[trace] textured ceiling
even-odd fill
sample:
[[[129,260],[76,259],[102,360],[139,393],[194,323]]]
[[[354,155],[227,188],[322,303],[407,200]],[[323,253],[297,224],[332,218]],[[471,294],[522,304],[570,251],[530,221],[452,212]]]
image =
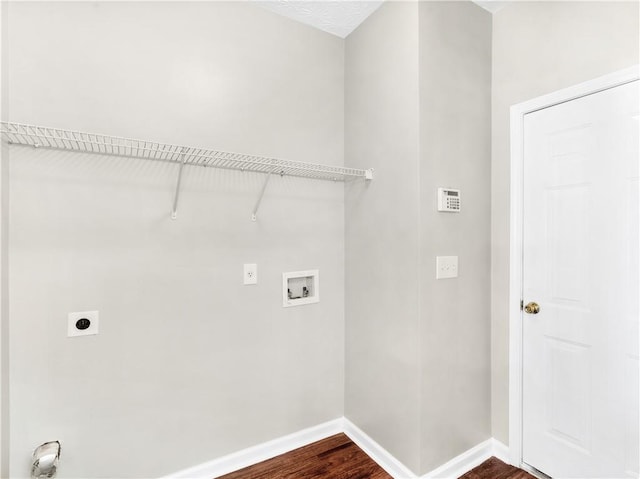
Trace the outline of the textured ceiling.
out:
[[[383,1],[341,0],[337,1],[317,0],[269,0],[256,2],[260,6],[281,15],[315,27],[343,38],[347,36],[384,2]]]
[[[470,0],[492,13],[494,13],[510,3],[509,1],[493,0]]]
[[[286,17],[312,26],[343,38],[347,36],[354,30],[372,13],[382,4],[384,0],[255,0],[255,2],[264,8]],[[472,0],[481,7],[493,13],[504,6],[507,2],[499,0]]]

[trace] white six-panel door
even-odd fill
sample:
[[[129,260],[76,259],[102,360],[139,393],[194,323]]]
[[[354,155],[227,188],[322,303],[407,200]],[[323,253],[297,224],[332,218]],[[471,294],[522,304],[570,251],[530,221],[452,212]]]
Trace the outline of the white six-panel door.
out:
[[[554,478],[639,478],[639,328],[639,220],[638,174],[639,160],[639,85],[637,81],[528,114],[524,118],[524,164],[523,289],[524,305],[535,301],[541,309],[537,314],[523,313],[523,393],[522,456],[524,462]]]

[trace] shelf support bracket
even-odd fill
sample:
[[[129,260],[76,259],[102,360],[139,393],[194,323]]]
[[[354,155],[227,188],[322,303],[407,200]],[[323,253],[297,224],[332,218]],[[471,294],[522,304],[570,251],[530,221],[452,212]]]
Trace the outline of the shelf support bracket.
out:
[[[186,162],[186,158],[184,152],[184,148],[183,148],[180,155],[181,160],[178,172],[175,191],[171,217],[173,220],[177,219],[177,210],[180,190],[183,170],[184,166]]]
[[[255,205],[253,211],[251,218],[253,222],[255,222],[257,218],[257,212],[259,208],[266,189],[268,183],[274,170],[267,172],[265,180],[261,189],[259,196]]]

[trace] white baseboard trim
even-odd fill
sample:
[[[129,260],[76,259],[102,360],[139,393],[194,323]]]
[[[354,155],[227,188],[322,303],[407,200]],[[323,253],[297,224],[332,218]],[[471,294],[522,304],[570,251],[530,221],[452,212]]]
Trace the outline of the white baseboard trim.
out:
[[[511,464],[510,452],[509,448],[503,443],[497,440],[492,438],[492,455],[504,462],[508,464]]]
[[[346,417],[343,424],[344,428],[343,432],[359,447],[381,467],[395,479],[414,479],[418,477],[415,474],[369,436],[351,422]]]
[[[211,479],[255,464],[260,462],[339,433],[343,431],[343,419],[339,418],[334,420],[309,428],[257,445],[219,458],[166,476],[161,479]]]
[[[496,457],[504,462],[509,463],[509,451],[507,446],[496,440],[491,438],[483,442],[459,455],[425,475],[420,479],[456,479],[493,456]]]
[[[160,479],[212,479],[249,466],[339,433],[344,433],[369,456],[395,479],[456,479],[492,456],[509,464],[509,450],[507,446],[492,438],[477,445],[423,476],[418,476],[369,436],[346,418],[340,418],[281,437],[216,459],[166,476]]]

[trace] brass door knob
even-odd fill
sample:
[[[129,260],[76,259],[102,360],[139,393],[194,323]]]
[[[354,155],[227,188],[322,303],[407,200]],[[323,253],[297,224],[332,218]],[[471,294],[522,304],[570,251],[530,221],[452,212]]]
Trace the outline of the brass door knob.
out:
[[[540,310],[540,306],[536,303],[534,302],[530,302],[524,306],[524,309],[525,313],[530,314],[538,314]]]

